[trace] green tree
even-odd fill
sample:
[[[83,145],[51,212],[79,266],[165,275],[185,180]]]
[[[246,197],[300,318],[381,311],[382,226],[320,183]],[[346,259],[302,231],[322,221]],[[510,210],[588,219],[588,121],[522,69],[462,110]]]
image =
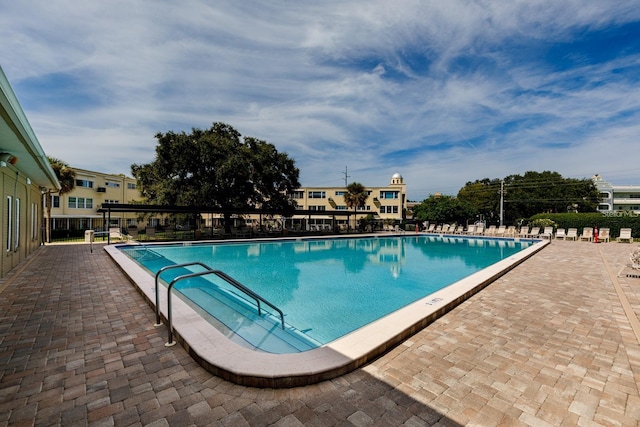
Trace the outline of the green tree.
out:
[[[547,171],[541,172],[528,171],[523,175],[510,175],[504,179],[505,196],[505,217],[512,219],[527,218],[539,213],[560,213],[569,211],[586,212],[595,212],[599,201],[599,192],[591,180],[587,179],[571,179],[563,178],[559,173]]]
[[[46,242],[51,243],[51,213],[52,195],[55,194],[62,195],[71,192],[75,187],[75,182],[76,172],[65,162],[59,159],[51,157],[47,157],[48,160],[59,182],[61,187],[59,191],[55,192],[48,190],[46,194],[45,204],[46,212],[46,224],[45,228],[46,236]]]
[[[453,196],[445,195],[431,195],[413,208],[413,212],[414,218],[419,221],[429,221],[441,223],[454,222],[459,224],[463,224],[476,217],[478,210],[468,202]]]
[[[357,182],[353,182],[346,187],[347,192],[343,195],[346,206],[354,209],[354,213],[356,213],[358,208],[361,208],[365,206],[368,197],[368,193],[365,188],[362,184]],[[354,214],[354,228],[356,228],[356,217]]]
[[[499,179],[490,179],[487,178],[473,182],[467,182],[465,186],[459,190],[457,197],[460,201],[468,203],[474,207],[478,214],[484,216],[488,221],[492,222],[499,218],[500,212],[500,192],[501,184]]]
[[[522,175],[511,175],[502,179],[485,179],[469,182],[459,191],[458,198],[470,203],[483,215],[490,221],[495,221],[499,217],[500,203],[501,181],[504,181],[504,218],[511,222],[519,218],[528,218],[538,213],[549,213],[573,211],[584,212],[593,212],[597,207],[599,199],[599,192],[591,180],[587,179],[571,179],[563,178],[559,173],[547,171],[541,172],[529,171]]]
[[[147,164],[132,164],[131,170],[148,204],[183,206],[206,206],[227,210],[224,214],[225,226],[229,232],[231,214],[228,210],[260,207],[280,210],[284,213],[293,212],[295,204],[290,195],[299,185],[299,171],[286,153],[279,153],[272,144],[252,137],[244,137],[230,125],[218,122],[205,130],[194,128],[190,134],[170,132],[155,134],[158,141],[155,160]]]

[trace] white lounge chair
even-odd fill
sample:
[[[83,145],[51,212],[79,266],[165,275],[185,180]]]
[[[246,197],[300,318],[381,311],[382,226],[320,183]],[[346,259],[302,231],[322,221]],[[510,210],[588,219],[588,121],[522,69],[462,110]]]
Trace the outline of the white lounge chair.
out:
[[[506,226],[499,226],[496,231],[495,234],[496,237],[504,237],[505,235],[506,230]]]
[[[405,233],[405,230],[398,225],[395,225],[394,227],[394,231],[397,233]]]
[[[522,226],[518,234],[518,237],[526,238],[529,234],[529,227],[527,226]]]
[[[468,235],[474,234],[476,230],[476,226],[474,225],[470,225],[467,227],[467,231],[466,229],[465,234],[470,234]]]
[[[566,232],[564,228],[558,228],[555,234],[555,238],[559,240],[565,240],[566,238]]]
[[[598,236],[598,240],[601,242],[609,242],[610,240],[610,229],[608,228],[603,228],[599,230]]]
[[[120,228],[118,227],[112,227],[110,228],[109,229],[109,237],[110,239],[127,240],[127,237],[122,233]]]
[[[543,232],[541,233],[540,233],[539,237],[544,238],[548,238],[550,241],[553,237],[553,227],[545,227]]]
[[[620,231],[620,236],[616,239],[618,243],[619,242],[625,242],[633,243],[633,237],[631,236],[632,230],[631,228],[621,228]]]
[[[582,234],[579,236],[579,240],[582,241],[586,241],[591,242],[593,238],[593,228],[591,227],[584,227],[583,230]]]
[[[527,237],[532,238],[538,237],[540,232],[540,227],[532,227],[530,231],[527,233]]]
[[[483,235],[485,233],[485,229],[483,225],[477,225],[475,230],[475,234],[478,235]]]
[[[508,226],[505,232],[505,236],[515,237],[516,233],[516,227],[514,226]]]
[[[577,228],[569,228],[566,235],[565,240],[577,240],[578,237],[577,230],[578,232]]]
[[[498,228],[494,225],[492,225],[488,227],[484,234],[487,236],[495,236],[497,229]]]

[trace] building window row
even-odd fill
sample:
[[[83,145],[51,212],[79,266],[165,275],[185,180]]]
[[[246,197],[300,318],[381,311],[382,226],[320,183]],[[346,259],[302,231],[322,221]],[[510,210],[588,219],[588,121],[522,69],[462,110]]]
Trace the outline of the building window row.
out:
[[[322,199],[326,198],[326,192],[324,191],[312,191],[308,192],[308,198],[313,199]]]
[[[117,182],[105,181],[105,186],[108,187],[114,188],[118,188],[120,187],[120,183]]]
[[[380,209],[380,213],[392,214],[396,214],[400,212],[399,211],[398,206],[381,206]]]
[[[78,187],[89,188],[93,188],[93,181],[78,179],[76,181],[76,186]]]
[[[397,191],[380,191],[380,199],[398,199],[399,197],[399,192]]]
[[[93,207],[93,199],[91,198],[73,197],[69,197],[68,200],[68,208],[87,209],[92,209]]]

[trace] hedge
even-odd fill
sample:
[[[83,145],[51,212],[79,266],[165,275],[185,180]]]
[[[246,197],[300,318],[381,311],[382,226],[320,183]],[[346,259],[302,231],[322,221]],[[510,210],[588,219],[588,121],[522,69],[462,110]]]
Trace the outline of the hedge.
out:
[[[530,222],[535,220],[544,219],[549,219],[555,222],[557,228],[577,228],[580,234],[583,228],[587,227],[610,228],[610,235],[614,238],[619,236],[621,228],[632,228],[632,237],[636,238],[640,238],[640,215],[633,215],[621,214],[607,215],[599,213],[546,213],[532,216],[529,220]]]

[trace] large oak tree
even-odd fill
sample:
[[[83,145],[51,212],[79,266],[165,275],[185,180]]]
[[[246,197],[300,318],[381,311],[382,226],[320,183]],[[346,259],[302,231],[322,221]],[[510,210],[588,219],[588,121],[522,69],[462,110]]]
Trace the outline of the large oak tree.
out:
[[[204,206],[222,209],[240,209],[255,208],[276,209],[285,213],[294,211],[296,205],[290,195],[299,185],[299,172],[294,161],[285,153],[279,153],[273,144],[251,137],[244,137],[230,125],[218,122],[205,130],[194,128],[190,134],[170,132],[157,134],[156,158],[151,163],[131,166],[131,170],[147,203],[151,204],[181,206]],[[224,216],[227,230],[230,226],[230,212],[226,212]]]

